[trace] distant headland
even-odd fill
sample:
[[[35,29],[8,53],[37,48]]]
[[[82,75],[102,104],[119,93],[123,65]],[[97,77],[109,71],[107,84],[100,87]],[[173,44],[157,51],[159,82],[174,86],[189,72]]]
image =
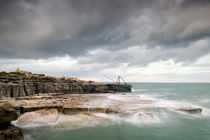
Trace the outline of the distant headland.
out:
[[[92,81],[87,81],[81,80],[77,78],[67,77],[62,77],[58,78],[49,76],[47,76],[44,74],[35,74],[30,72],[24,71],[19,68],[18,68],[13,72],[0,72],[0,97],[14,97],[25,96],[29,96],[41,93],[54,93],[69,94],[100,93],[107,93],[122,92],[126,92],[131,91],[131,85],[127,84],[106,84],[98,82]]]

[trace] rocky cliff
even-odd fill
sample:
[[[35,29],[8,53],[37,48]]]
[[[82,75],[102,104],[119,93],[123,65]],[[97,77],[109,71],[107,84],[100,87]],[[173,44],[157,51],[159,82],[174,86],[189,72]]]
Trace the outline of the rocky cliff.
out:
[[[108,90],[120,92],[131,92],[131,88],[132,86],[128,84],[120,85],[122,84],[106,84],[106,85],[108,88]]]
[[[48,76],[31,74],[29,75],[24,74],[15,72],[9,73],[7,73],[3,72],[5,73],[0,73],[0,97],[4,96],[7,97],[28,96],[40,93],[61,93],[65,94],[78,93],[82,94],[85,93],[112,93],[118,89],[123,89],[122,87],[118,88],[113,88],[113,86],[108,86],[105,84],[100,83],[91,81],[84,81],[74,78],[64,78],[66,77],[61,78],[57,78]],[[127,87],[130,88],[131,90],[131,87]],[[129,90],[124,90],[127,91]]]

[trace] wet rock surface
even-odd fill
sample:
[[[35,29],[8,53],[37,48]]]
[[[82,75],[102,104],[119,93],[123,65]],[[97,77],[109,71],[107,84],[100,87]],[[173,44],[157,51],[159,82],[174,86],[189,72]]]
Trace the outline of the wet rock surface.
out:
[[[164,110],[173,111],[179,113],[176,111],[181,111],[186,113],[193,114],[202,113],[202,110],[203,109],[189,106],[172,105],[166,105],[157,100],[149,99],[134,95],[110,94],[54,94],[48,93],[50,94],[40,94],[33,96],[28,96],[12,98],[6,98],[10,102],[17,112],[20,112],[20,117],[12,123],[22,128],[38,126],[47,126],[53,127],[57,129],[75,129],[85,127],[91,127],[96,125],[103,124],[108,122],[112,122],[114,118],[118,118],[121,122],[124,120],[130,122],[133,117],[139,120],[143,119],[141,123],[144,123],[144,119],[148,118],[155,121],[158,111]]]
[[[155,117],[155,112],[158,110],[168,110],[181,111],[186,112],[191,114],[198,113],[202,113],[202,109],[194,107],[179,106],[179,105],[172,106],[164,105],[155,100],[149,99],[141,98],[141,96],[132,95],[112,94],[53,94],[38,94],[40,95],[32,96],[18,97],[11,99],[9,99],[15,108],[21,115],[15,124],[20,127],[37,126],[52,126],[58,129],[68,128],[71,129],[90,126],[99,124],[103,122],[111,121],[109,117],[103,116],[108,114],[127,119],[129,117],[135,115],[136,117],[151,118]],[[105,115],[100,116],[100,114],[104,114]]]
[[[10,124],[6,124],[4,125],[0,124],[0,140],[23,140],[23,133],[21,128],[15,126]]]
[[[10,123],[12,121],[17,119],[18,117],[17,111],[16,111],[15,107],[11,105],[8,101],[4,100],[0,100],[0,124]]]
[[[118,114],[129,114],[141,112],[144,114],[152,114],[152,110],[156,109],[162,109],[177,110],[190,113],[202,113],[202,108],[181,106],[177,105],[177,107],[164,105],[163,104],[157,105],[158,101],[141,98],[141,97],[133,95],[126,95],[104,94],[56,94],[53,96],[50,94],[40,94],[40,95],[28,97],[29,96],[23,97],[17,97],[13,99],[13,106],[15,106],[15,109],[19,111],[22,114],[26,112],[37,111],[37,110],[48,109],[55,109],[59,112],[65,114],[71,114],[89,112],[95,113]]]
[[[106,84],[106,85],[108,88],[108,90],[120,92],[131,92],[131,88],[132,86],[128,84],[123,85],[117,84]]]
[[[184,108],[177,108],[177,110],[182,111],[188,113],[197,114],[201,114],[202,113],[202,109],[200,108],[186,107],[182,107]]]
[[[18,118],[18,114],[17,111],[14,106],[11,105],[8,101],[4,100],[0,100],[0,140],[18,140],[23,139],[23,133],[21,129],[13,125],[11,125],[11,121],[13,121],[17,119]]]

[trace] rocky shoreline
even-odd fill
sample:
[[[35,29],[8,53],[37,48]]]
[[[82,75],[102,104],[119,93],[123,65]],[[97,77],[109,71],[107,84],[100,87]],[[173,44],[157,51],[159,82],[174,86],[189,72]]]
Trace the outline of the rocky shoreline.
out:
[[[19,140],[23,139],[23,133],[21,129],[11,124],[11,121],[17,120],[18,118],[18,112],[15,108],[15,107],[10,104],[7,100],[0,100],[0,140]]]
[[[172,107],[168,106],[156,106],[157,101],[145,99],[138,96],[133,95],[111,94],[55,94],[49,93],[47,94],[39,94],[32,96],[28,96],[9,98],[4,98],[1,102],[0,114],[1,119],[0,126],[6,126],[1,129],[0,134],[1,140],[12,139],[16,140],[24,138],[22,131],[19,127],[24,128],[34,126],[47,126],[54,127],[57,129],[75,129],[83,127],[90,127],[90,126],[112,121],[111,119],[97,114],[108,114],[117,116],[123,119],[130,116],[134,115],[153,118],[154,114],[155,116],[154,110],[170,110],[192,114],[202,114],[202,108],[180,106],[176,106]],[[14,126],[9,123],[13,121]],[[2,125],[6,122],[7,125]]]
[[[92,111],[97,112],[114,113],[117,111],[110,108],[102,108],[98,107],[92,108],[82,107],[78,105],[87,102],[87,98],[78,94],[92,94],[105,93],[124,92],[131,91],[131,85],[109,84],[104,84],[99,82],[89,81],[80,80],[76,78],[67,77],[55,78],[57,77],[46,76],[43,74],[33,74],[30,72],[22,71],[18,68],[15,72],[0,72],[0,140],[16,140],[23,139],[23,134],[22,130],[18,127],[11,124],[11,121],[18,120],[17,125],[21,120],[23,124],[24,123],[29,123],[34,122],[34,114],[44,114],[44,117],[52,119],[49,115],[58,117],[58,114],[73,114],[73,113],[82,115],[82,117],[93,117],[98,118],[91,114],[86,112]],[[77,96],[70,96],[67,94],[77,94]],[[47,119],[42,119],[45,121]],[[26,116],[30,116],[29,118]],[[43,121],[39,123],[43,123]]]
[[[42,75],[26,74],[14,72],[16,73],[8,73],[0,74],[0,140],[18,140],[23,139],[23,132],[21,128],[36,126],[38,127],[42,126],[53,127],[57,129],[74,129],[93,126],[106,122],[110,122],[113,120],[105,115],[112,115],[123,120],[134,115],[137,117],[144,117],[153,119],[155,115],[155,111],[162,110],[167,110],[177,112],[182,112],[192,114],[201,114],[203,109],[190,106],[181,106],[177,105],[173,106],[164,106],[158,101],[150,99],[140,98],[142,96],[118,94],[112,94],[116,91],[131,91],[131,85],[122,85],[104,84],[91,81],[84,81],[73,78],[66,78],[64,77],[60,78],[50,77]]]
[[[18,72],[12,72],[8,73],[4,72],[0,72],[0,97],[12,97],[25,96],[29,96],[41,93],[57,93],[68,94],[72,94],[79,93],[77,94],[98,93],[106,93],[123,92],[127,92],[131,91],[131,85],[109,84],[104,84],[99,82],[89,81],[80,80],[76,78],[66,77],[57,78],[55,77],[46,76],[42,74],[40,75],[28,73]]]

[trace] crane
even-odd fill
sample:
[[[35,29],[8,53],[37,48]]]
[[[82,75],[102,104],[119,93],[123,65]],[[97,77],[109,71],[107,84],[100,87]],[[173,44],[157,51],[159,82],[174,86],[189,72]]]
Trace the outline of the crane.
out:
[[[118,84],[120,84],[120,80],[121,80],[125,83],[123,84],[127,84],[124,79],[120,76],[118,76],[117,81]]]
[[[126,81],[120,76],[118,76],[117,81],[114,80],[108,76],[104,74],[103,74],[105,77],[112,81],[112,84],[121,84],[120,80],[121,81],[122,80],[123,81],[125,85],[127,85]]]
[[[104,74],[103,74],[105,77],[112,81],[112,84],[116,84],[117,82],[108,76]]]

